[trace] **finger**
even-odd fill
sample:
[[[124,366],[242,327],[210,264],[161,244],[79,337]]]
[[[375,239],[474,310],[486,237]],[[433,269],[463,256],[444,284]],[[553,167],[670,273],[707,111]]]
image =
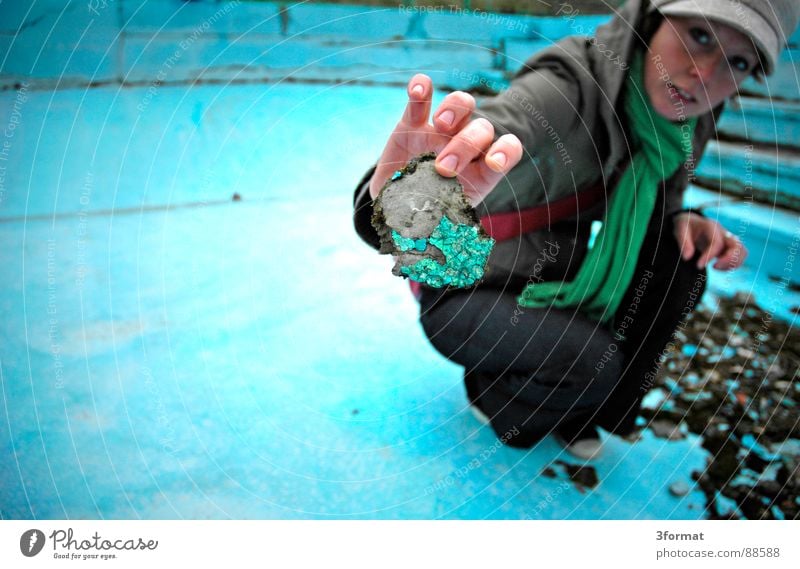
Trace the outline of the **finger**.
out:
[[[747,249],[736,236],[726,235],[725,242],[725,248],[714,265],[714,269],[725,270],[730,270],[740,267],[743,263],[747,255]]]
[[[471,121],[461,130],[452,139],[439,154],[436,161],[436,169],[442,176],[451,177],[455,176],[468,166],[472,160],[483,153],[492,143],[494,136],[494,129],[492,125],[487,119],[480,118]]]
[[[500,180],[518,164],[523,154],[523,149],[520,141],[514,134],[507,134],[500,137],[486,152],[482,160],[474,160],[463,173],[465,194],[475,208],[496,186]]]
[[[489,149],[486,153],[485,159],[483,163],[496,175],[497,175],[497,182],[520,162],[523,152],[522,144],[518,137],[512,134],[507,134],[500,137]]]
[[[701,269],[707,266],[711,259],[717,257],[724,248],[724,238],[719,230],[715,228],[712,233],[708,246],[698,261],[697,268]]]
[[[690,232],[690,222],[684,215],[675,219],[675,234],[680,250],[681,258],[685,261],[689,261],[694,255],[696,250]]]
[[[400,123],[408,127],[417,128],[427,124],[431,107],[431,99],[433,90],[432,81],[426,74],[415,74],[408,83],[407,90],[409,100]]]
[[[468,123],[476,107],[476,103],[474,97],[467,93],[461,91],[457,91],[447,95],[435,112],[433,116],[433,124],[437,132],[444,134],[455,134],[464,128]]]

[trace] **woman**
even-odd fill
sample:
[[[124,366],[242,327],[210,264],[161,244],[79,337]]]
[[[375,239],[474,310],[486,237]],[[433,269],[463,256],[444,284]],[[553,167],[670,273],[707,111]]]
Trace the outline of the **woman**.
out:
[[[428,76],[416,74],[408,84],[409,103],[375,167],[363,179],[355,194],[355,224],[360,235],[375,248],[379,243],[369,223],[373,200],[390,176],[414,155],[435,151],[437,172],[458,179],[481,216],[517,211],[522,219],[541,218],[536,230],[523,232],[498,243],[490,256],[487,277],[477,288],[466,290],[421,288],[421,323],[432,344],[446,357],[464,366],[467,395],[474,410],[510,446],[528,447],[553,431],[574,455],[589,459],[601,450],[597,426],[620,435],[632,433],[643,396],[650,387],[673,333],[701,299],[708,264],[721,271],[740,267],[747,251],[735,236],[697,211],[682,211],[682,196],[724,105],[747,77],[773,73],[780,50],[797,24],[800,13],[796,0],[631,0],[593,38],[569,37],[527,60],[506,91],[477,105],[466,92],[449,93],[428,123],[433,86]],[[603,222],[590,246],[593,221]]]

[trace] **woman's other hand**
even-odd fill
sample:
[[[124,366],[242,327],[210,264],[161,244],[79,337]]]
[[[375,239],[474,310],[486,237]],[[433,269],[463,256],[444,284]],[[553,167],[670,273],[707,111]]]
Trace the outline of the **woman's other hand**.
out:
[[[413,157],[426,152],[437,152],[436,169],[441,175],[447,177],[456,177],[463,187],[465,194],[473,206],[479,204],[497,184],[519,161],[522,155],[522,144],[516,136],[509,134],[501,136],[494,143],[494,129],[491,123],[483,118],[471,119],[475,106],[475,100],[470,94],[459,91],[448,94],[433,115],[433,124],[429,124],[433,87],[431,79],[423,74],[416,74],[409,82],[407,88],[409,101],[401,118],[388,140],[370,183],[370,195],[374,200],[388,179]]]
[[[686,261],[692,259],[697,251],[701,253],[697,264],[698,268],[704,268],[712,259],[716,258],[713,268],[720,270],[731,270],[740,267],[747,256],[748,251],[738,238],[725,229],[721,224],[692,212],[686,212],[675,215],[674,220],[674,234],[680,248],[682,258]]]

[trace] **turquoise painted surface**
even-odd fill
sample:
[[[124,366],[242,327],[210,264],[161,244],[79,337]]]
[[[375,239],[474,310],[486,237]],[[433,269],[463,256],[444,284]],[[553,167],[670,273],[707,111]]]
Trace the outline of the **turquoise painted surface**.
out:
[[[273,171],[261,170],[256,120],[240,132],[232,126],[257,95],[245,86],[228,89],[224,113],[207,136],[227,141],[218,148],[203,140],[206,122],[193,125],[194,104],[178,104],[184,96],[210,102],[223,88],[182,89],[151,103],[146,118],[165,132],[159,146],[145,133],[131,135],[137,115],[107,123],[126,134],[102,139],[94,166],[92,138],[105,122],[103,99],[113,113],[135,107],[142,91],[92,90],[86,103],[82,92],[36,93],[28,102],[24,141],[12,150],[33,178],[21,173],[6,205],[12,218],[0,224],[4,270],[0,285],[4,314],[0,355],[4,401],[0,431],[5,451],[0,463],[2,516],[17,518],[238,518],[627,517],[693,517],[702,499],[697,493],[680,502],[663,492],[640,514],[604,491],[588,497],[535,476],[547,462],[565,455],[551,440],[529,453],[500,448],[484,466],[459,479],[455,474],[497,441],[471,419],[462,390],[460,370],[437,356],[416,324],[417,308],[404,283],[390,276],[388,267],[353,235],[350,219],[351,186],[373,157],[374,147],[349,152],[345,144],[320,155],[317,136],[305,135],[293,145],[272,146]],[[640,481],[616,465],[622,457],[651,451],[614,440],[602,473],[606,484],[638,487]],[[703,453],[687,445],[664,447],[642,476],[654,481],[665,464],[703,464]],[[376,139],[391,126],[401,96],[371,108],[373,126],[358,133]],[[342,103],[381,93],[380,89],[343,87],[333,92]],[[321,126],[310,106],[291,121],[296,132]],[[176,205],[197,198],[208,205],[164,211],[139,211],[141,205]],[[85,103],[101,111],[87,114],[72,139],[65,134]],[[537,513],[534,505],[549,492],[560,492],[559,506]],[[215,205],[212,200],[228,198],[238,190],[244,201]],[[133,209],[124,215],[98,214],[111,206]],[[39,134],[51,139],[44,154],[36,153]],[[280,97],[303,97],[295,86],[286,86]],[[322,178],[332,168],[343,168],[341,179]],[[51,97],[62,113],[48,113]],[[401,356],[394,349],[399,342],[408,351]]]
[[[431,259],[423,259],[411,265],[401,267],[401,273],[411,279],[435,288],[449,286],[460,288],[472,286],[482,278],[487,261],[495,240],[480,235],[477,227],[452,222],[444,215],[428,239],[406,239],[393,230],[392,237],[397,247],[402,251],[415,250],[424,251],[429,244],[443,253],[445,261],[440,263]]]
[[[0,284],[5,314],[1,347],[3,407],[0,434],[5,450],[0,466],[2,515],[7,518],[355,518],[694,517],[703,499],[697,492],[680,501],[668,495],[666,483],[703,464],[704,454],[690,443],[634,445],[614,439],[598,467],[604,486],[588,496],[537,475],[548,462],[567,457],[551,439],[529,452],[500,448],[494,435],[474,421],[466,406],[459,369],[437,356],[416,324],[416,305],[406,288],[351,232],[348,194],[336,197],[310,197],[156,212],[0,224],[5,271]],[[537,503],[549,492],[560,496],[551,509],[536,510]],[[456,474],[487,450],[492,456],[465,475]],[[642,501],[615,500],[625,490],[643,497]],[[636,472],[620,466],[629,459],[647,465]],[[329,237],[321,239],[307,228],[324,226]],[[352,279],[330,279],[331,274],[351,274]]]
[[[746,200],[756,199],[760,202],[800,211],[800,155],[777,146],[756,146],[748,142],[710,142],[703,159],[698,166],[696,173],[697,180],[705,186],[711,188],[725,188],[725,190]]]

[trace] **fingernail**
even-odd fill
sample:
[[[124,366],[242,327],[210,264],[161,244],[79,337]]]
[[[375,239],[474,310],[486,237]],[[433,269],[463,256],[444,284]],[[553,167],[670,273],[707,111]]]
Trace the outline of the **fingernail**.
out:
[[[448,155],[441,160],[439,164],[443,169],[451,172],[455,172],[458,164],[458,160],[456,156],[452,155]]]
[[[422,85],[418,84],[412,88],[412,94],[414,94],[420,96],[424,93],[424,88]]]
[[[453,122],[455,118],[454,112],[451,110],[446,110],[439,115],[439,120],[443,122],[448,126],[452,126]]]
[[[501,167],[505,167],[507,162],[507,158],[505,154],[501,152],[497,152],[492,154],[490,158],[497,164]]]

